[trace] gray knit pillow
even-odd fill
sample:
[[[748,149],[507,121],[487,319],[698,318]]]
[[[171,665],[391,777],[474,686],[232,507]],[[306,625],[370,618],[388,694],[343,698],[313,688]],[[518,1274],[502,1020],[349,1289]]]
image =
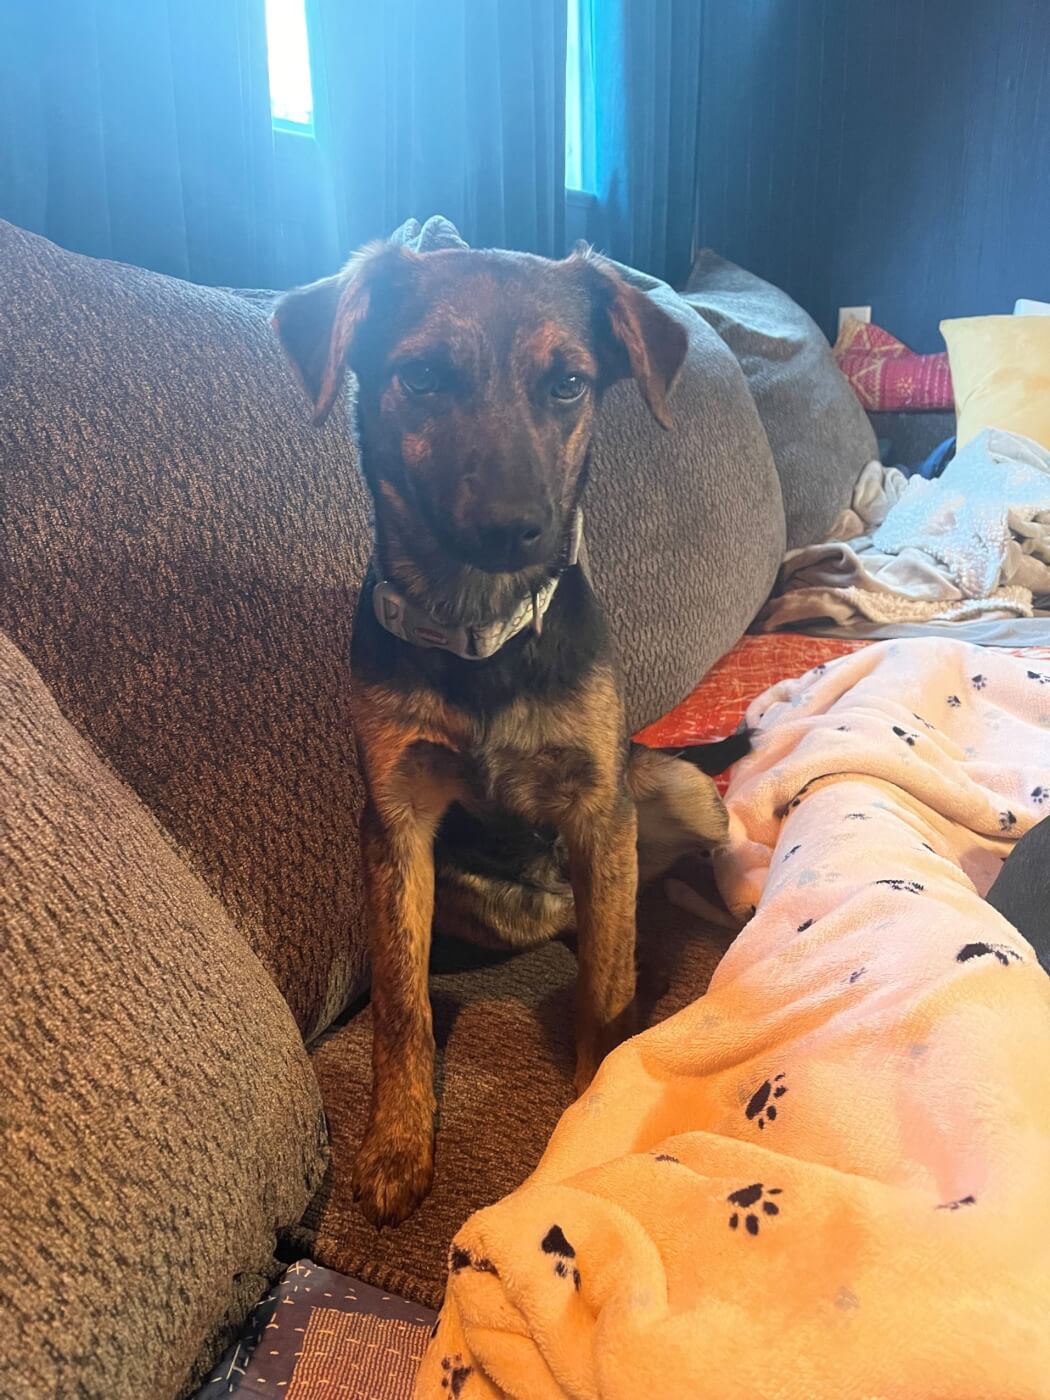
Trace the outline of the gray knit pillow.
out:
[[[741,366],[763,422],[781,482],[787,526],[787,547],[794,548],[825,538],[839,512],[850,504],[853,488],[863,467],[878,456],[877,442],[865,412],[837,366],[826,338],[808,314],[784,292],[705,248],[699,255],[688,281],[685,298],[721,336]]]
[[[598,424],[591,480],[585,501],[587,535],[597,587],[617,640],[624,676],[628,718],[633,729],[656,719],[684,697],[719,658],[736,644],[771,590],[784,550],[784,514],[780,486],[767,438],[741,370],[717,334],[669,287],[623,267],[619,272],[644,289],[688,330],[688,355],[670,398],[674,427],[667,433],[652,421],[633,382],[618,383],[607,396]]]

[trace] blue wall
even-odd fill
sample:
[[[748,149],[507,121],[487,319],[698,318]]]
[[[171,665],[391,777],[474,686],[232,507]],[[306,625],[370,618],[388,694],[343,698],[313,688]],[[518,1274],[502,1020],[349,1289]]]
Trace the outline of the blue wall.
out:
[[[1050,0],[705,0],[701,88],[698,239],[791,292],[833,337],[839,305],[872,304],[873,318],[919,350],[944,349],[936,326],[942,317],[1009,312],[1019,295],[1050,301]]]

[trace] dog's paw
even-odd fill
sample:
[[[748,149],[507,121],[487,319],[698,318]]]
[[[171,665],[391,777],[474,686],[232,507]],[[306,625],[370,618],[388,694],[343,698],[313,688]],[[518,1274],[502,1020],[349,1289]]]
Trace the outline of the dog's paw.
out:
[[[429,1193],[433,1182],[433,1140],[415,1141],[399,1136],[384,1137],[370,1127],[356,1157],[353,1175],[353,1194],[366,1218],[377,1228],[399,1224],[412,1214]]]

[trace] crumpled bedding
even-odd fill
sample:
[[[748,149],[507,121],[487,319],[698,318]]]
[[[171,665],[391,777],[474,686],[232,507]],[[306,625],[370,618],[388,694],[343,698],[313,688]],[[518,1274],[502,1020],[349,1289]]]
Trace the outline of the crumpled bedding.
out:
[[[789,552],[784,561],[778,593],[760,614],[759,629],[772,631],[824,618],[838,624],[865,621],[880,624],[921,623],[1032,616],[1050,591],[1050,451],[1019,435],[989,428],[967,445],[936,480],[905,476],[874,461],[865,468],[856,486],[851,509],[841,516],[827,542]]]
[[[1046,1400],[1050,1370],[1050,1087],[1050,983],[1029,944],[981,898],[1016,839],[1050,810],[1050,668],[950,641],[875,644],[773,687],[748,708],[757,748],[735,768],[729,792],[731,842],[719,860],[719,884],[734,911],[755,914],[718,967],[705,997],[614,1051],[587,1092],[563,1117],[536,1172],[516,1193],[471,1217],[450,1246],[447,1300],[415,1385],[418,1400],[565,1400],[873,1400]]]

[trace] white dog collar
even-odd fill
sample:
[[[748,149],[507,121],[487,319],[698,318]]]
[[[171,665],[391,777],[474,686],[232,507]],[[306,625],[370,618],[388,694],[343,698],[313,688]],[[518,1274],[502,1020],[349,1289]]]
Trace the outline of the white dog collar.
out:
[[[464,659],[476,661],[490,658],[515,636],[530,626],[538,636],[542,630],[542,623],[561,579],[560,572],[536,592],[521,599],[508,619],[478,626],[451,626],[438,622],[425,611],[407,599],[387,581],[380,582],[373,590],[373,608],[377,620],[389,633],[410,644],[447,651]],[[582,513],[578,508],[574,515],[566,569],[578,563],[582,534]]]

